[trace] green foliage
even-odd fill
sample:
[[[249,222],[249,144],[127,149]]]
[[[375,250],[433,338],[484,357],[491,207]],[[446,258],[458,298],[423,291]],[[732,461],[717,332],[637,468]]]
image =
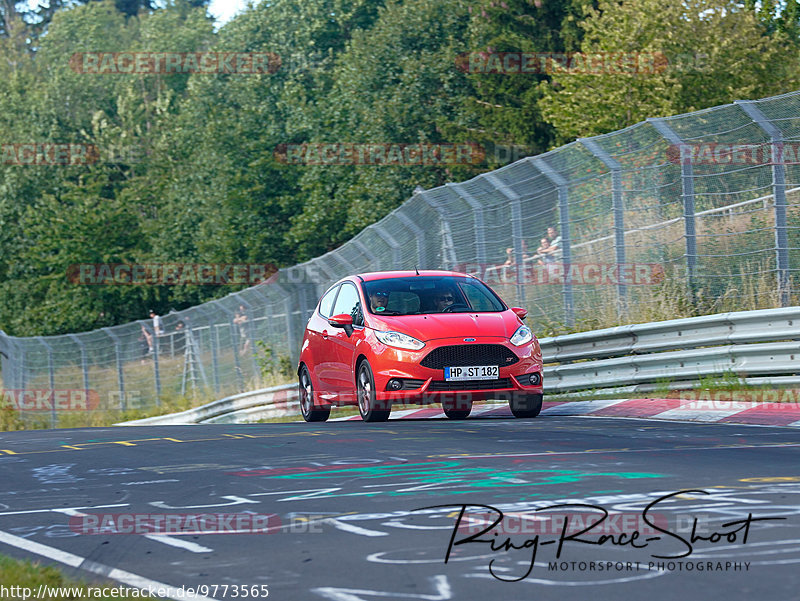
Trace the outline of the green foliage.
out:
[[[534,154],[572,138],[615,130],[650,116],[672,114],[796,88],[800,66],[781,57],[797,55],[799,2],[737,4],[731,0],[693,0],[676,4],[644,0],[276,0],[253,5],[216,32],[202,0],[53,2],[37,7],[0,0],[0,144],[63,143],[94,145],[101,159],[87,166],[0,165],[0,328],[12,335],[51,335],[113,325],[143,317],[150,307],[162,314],[226,295],[236,286],[78,286],[67,277],[70,266],[83,263],[271,263],[284,267],[333,249],[404,202],[418,185],[426,188],[468,179],[499,164],[492,150],[498,145],[520,146]],[[577,50],[665,53],[671,67],[651,76],[468,73],[458,68],[459,58],[474,52],[568,52]],[[86,51],[272,52],[283,62],[278,72],[258,74],[85,74],[71,68],[70,57]],[[307,143],[426,144],[474,143],[486,149],[487,161],[469,165],[395,166],[286,164],[275,151],[282,145]],[[577,217],[598,211],[588,204],[574,209]],[[580,185],[590,199],[598,192],[589,181]],[[281,373],[279,358],[269,373]]]
[[[602,0],[597,8],[589,8],[581,25],[584,33],[580,49],[585,53],[629,53],[648,59],[640,70],[607,69],[602,73],[562,73],[554,75],[551,82],[543,85],[544,95],[541,105],[545,119],[556,128],[558,144],[577,138],[606,133],[632,125],[649,117],[672,115],[726,103],[736,99],[760,97],[790,91],[797,86],[798,71],[793,61],[787,61],[786,56],[797,56],[796,39],[781,31],[770,34],[754,10],[744,8],[734,0],[692,0],[668,4],[657,0]]]

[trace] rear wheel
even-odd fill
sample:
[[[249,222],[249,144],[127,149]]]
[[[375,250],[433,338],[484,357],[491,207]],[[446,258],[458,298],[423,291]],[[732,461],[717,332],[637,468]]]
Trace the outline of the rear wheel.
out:
[[[442,404],[442,408],[445,414],[449,419],[462,420],[468,417],[472,409],[472,399],[468,400],[443,400]]]
[[[320,408],[314,406],[314,393],[309,371],[305,365],[300,369],[299,380],[299,392],[301,412],[302,416],[306,422],[319,422],[326,421],[330,414],[330,408]]]
[[[512,395],[509,401],[510,408],[513,415],[518,418],[534,418],[538,416],[542,408],[543,394],[523,394],[517,393]]]
[[[357,377],[357,394],[359,411],[363,420],[367,422],[378,422],[388,420],[391,410],[391,401],[377,402],[373,373],[368,362],[365,359],[359,366]]]

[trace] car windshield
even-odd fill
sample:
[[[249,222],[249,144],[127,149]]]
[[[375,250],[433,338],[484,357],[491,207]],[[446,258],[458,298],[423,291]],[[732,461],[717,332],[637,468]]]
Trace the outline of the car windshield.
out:
[[[362,284],[370,313],[378,315],[406,315],[460,312],[495,312],[504,311],[506,307],[496,294],[481,282],[473,278],[453,276],[411,276],[368,281]]]

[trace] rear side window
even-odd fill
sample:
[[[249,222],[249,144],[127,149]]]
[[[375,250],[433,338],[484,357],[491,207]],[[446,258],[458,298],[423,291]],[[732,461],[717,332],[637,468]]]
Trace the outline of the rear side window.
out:
[[[336,293],[340,286],[335,286],[324,295],[320,303],[319,312],[323,317],[330,317],[333,303],[336,296]]]

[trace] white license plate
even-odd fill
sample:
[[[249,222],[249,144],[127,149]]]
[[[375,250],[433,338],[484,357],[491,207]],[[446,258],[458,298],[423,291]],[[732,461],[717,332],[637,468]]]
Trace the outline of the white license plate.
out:
[[[494,379],[498,379],[499,373],[499,366],[465,366],[463,367],[445,367],[444,372],[446,381],[481,380]]]

